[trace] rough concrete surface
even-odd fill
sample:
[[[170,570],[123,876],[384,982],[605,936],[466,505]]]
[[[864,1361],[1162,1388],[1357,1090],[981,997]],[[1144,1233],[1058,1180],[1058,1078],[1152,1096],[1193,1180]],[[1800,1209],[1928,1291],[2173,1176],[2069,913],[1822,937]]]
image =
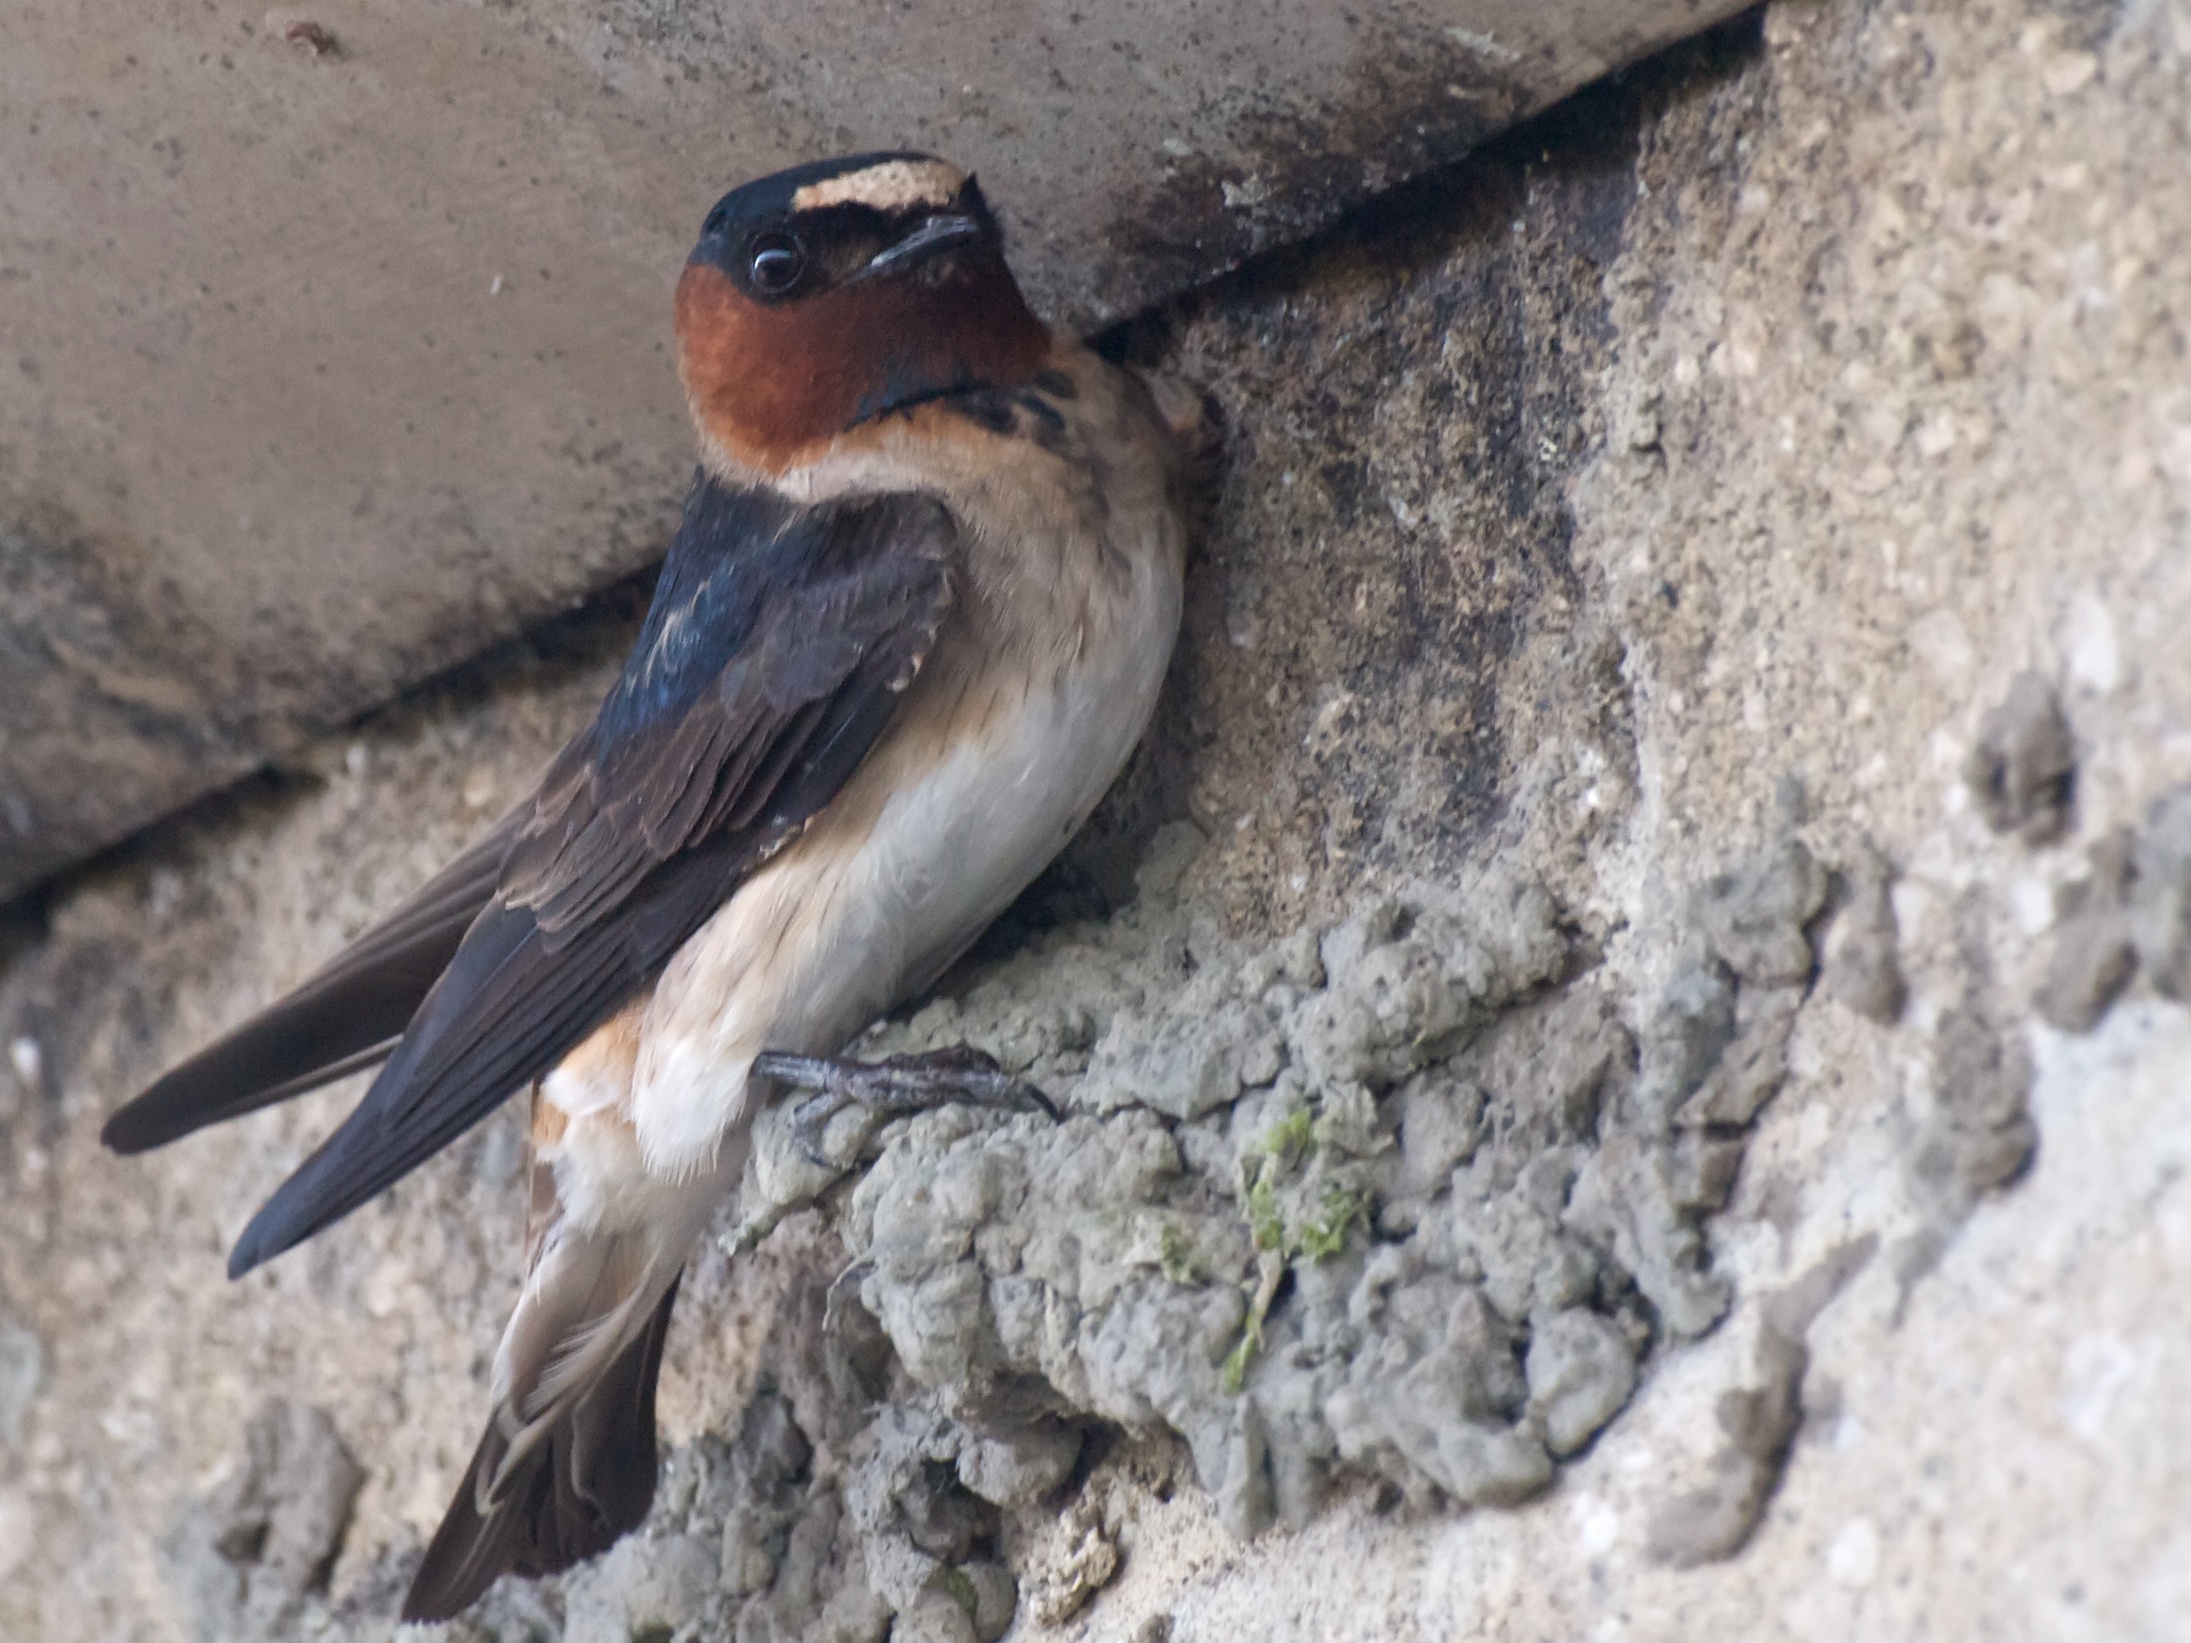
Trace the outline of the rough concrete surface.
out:
[[[1739,0],[1383,0],[1348,6],[1089,0],[998,5],[818,0],[792,6],[621,0],[349,0],[268,10],[223,1],[10,0],[0,63],[0,780],[0,898],[250,771],[660,555],[691,449],[669,350],[669,293],[706,209],[724,189],[789,164],[856,150],[926,147],[981,173],[1016,243],[1016,265],[1040,308],[1079,329],[1109,322],[1332,220],[1343,208],[1465,152],[1571,89],[1734,11]]]
[[[2154,1638],[2181,1637],[2191,1608],[2191,1429],[2180,1390],[2191,1245],[2191,590],[2191,417],[2181,293],[2191,289],[2191,8],[1809,2],[1771,6],[1112,339],[1207,381],[1234,416],[1234,473],[1192,581],[1183,649],[1148,747],[1089,831],[937,993],[869,1036],[875,1053],[970,1038],[1056,1095],[1061,1123],[948,1111],[877,1128],[840,1118],[825,1170],[766,1128],[745,1189],[691,1274],[666,1357],[664,1486],[646,1531],[562,1581],[502,1586],[448,1637],[638,1639]],[[505,1113],[390,1198],[235,1288],[219,1278],[222,1246],[350,1093],[334,1091],[137,1162],[100,1154],[97,1121],[144,1077],[308,968],[494,814],[586,711],[631,628],[631,597],[545,631],[56,890],[11,934],[1,989],[0,1636],[385,1638],[404,1578],[469,1450],[518,1256],[520,1136]]]

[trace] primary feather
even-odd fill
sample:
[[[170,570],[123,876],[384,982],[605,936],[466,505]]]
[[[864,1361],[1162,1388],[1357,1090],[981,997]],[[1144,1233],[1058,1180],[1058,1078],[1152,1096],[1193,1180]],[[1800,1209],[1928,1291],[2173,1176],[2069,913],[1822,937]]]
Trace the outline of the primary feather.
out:
[[[107,1125],[110,1144],[136,1151],[330,1079],[387,1050],[386,1064],[353,1113],[268,1201],[238,1239],[229,1267],[238,1276],[376,1196],[558,1061],[649,978],[752,869],[794,835],[857,766],[922,662],[950,600],[951,516],[931,497],[898,493],[803,506],[698,478],[633,654],[593,722],[552,765],[533,800],[321,975],[118,1111]]]
[[[514,812],[320,972],[284,998],[165,1075],[110,1117],[101,1134],[106,1145],[124,1155],[150,1150],[204,1127],[297,1095],[386,1059],[495,889],[524,813]]]

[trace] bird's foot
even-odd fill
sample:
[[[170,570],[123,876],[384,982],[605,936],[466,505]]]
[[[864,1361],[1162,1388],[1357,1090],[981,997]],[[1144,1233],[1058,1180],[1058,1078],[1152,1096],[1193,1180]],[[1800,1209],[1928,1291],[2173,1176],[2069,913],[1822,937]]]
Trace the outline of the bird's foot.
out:
[[[1043,1114],[1057,1121],[1058,1109],[1037,1087],[1005,1071],[992,1057],[969,1046],[960,1045],[920,1054],[896,1055],[872,1063],[765,1051],[754,1059],[753,1071],[796,1089],[813,1092],[792,1110],[792,1135],[809,1158],[823,1167],[838,1167],[822,1145],[829,1123],[852,1105],[893,1117],[955,1103]]]

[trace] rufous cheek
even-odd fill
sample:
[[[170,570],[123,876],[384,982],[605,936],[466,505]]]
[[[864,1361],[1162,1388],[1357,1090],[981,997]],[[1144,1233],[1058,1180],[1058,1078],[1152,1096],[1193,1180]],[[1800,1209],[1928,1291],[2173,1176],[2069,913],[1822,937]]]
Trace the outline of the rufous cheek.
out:
[[[692,262],[677,283],[677,365],[702,436],[739,464],[766,473],[781,473],[806,450],[847,424],[864,387],[842,326],[828,325],[828,299],[765,308],[744,294],[720,268]]]
[[[1048,355],[1049,334],[1028,310],[999,259],[940,284],[895,281],[846,286],[773,306],[753,302],[718,266],[690,263],[676,293],[680,372],[704,442],[740,468],[775,475],[815,455],[843,432],[887,409],[969,387],[1010,387],[1026,380]]]

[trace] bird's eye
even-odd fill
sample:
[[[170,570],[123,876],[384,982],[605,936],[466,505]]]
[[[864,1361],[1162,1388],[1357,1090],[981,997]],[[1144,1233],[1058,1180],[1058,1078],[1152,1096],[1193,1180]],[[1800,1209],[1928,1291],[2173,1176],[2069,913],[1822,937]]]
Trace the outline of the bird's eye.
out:
[[[755,242],[750,256],[749,275],[754,288],[764,295],[779,296],[789,292],[799,281],[807,267],[805,249],[795,237],[787,233],[773,233],[763,236]]]

